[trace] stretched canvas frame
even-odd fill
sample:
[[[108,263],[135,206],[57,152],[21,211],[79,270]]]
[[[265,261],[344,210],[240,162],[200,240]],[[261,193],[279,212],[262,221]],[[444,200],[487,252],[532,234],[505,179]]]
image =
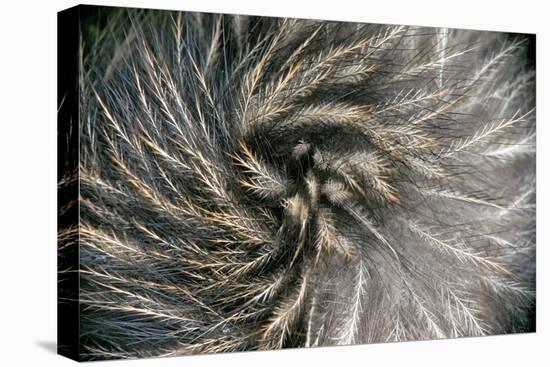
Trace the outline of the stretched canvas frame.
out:
[[[463,337],[535,331],[535,36],[484,31],[155,10],[80,6],[58,13],[58,353],[77,360],[113,359]]]

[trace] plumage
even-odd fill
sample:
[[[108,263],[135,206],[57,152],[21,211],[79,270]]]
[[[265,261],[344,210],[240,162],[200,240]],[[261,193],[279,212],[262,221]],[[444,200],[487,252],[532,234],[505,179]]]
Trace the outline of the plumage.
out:
[[[78,204],[79,226],[60,229],[60,251],[67,246],[79,246],[81,359],[129,358],[460,337],[534,331],[535,289],[535,68],[531,58],[534,40],[526,35],[466,30],[150,10],[101,8],[83,18],[80,60],[79,169],[60,180],[60,190],[74,179],[80,183]]]

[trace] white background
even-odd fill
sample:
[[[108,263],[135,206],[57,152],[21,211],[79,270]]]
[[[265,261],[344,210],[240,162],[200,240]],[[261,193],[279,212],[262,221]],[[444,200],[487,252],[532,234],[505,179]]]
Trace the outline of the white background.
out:
[[[0,266],[0,366],[67,366],[76,363],[55,354],[56,328],[56,12],[77,4],[72,1],[12,1],[4,1],[0,14]],[[467,28],[537,33],[537,199],[537,285],[537,334],[532,334],[437,341],[244,353],[101,363],[106,366],[260,366],[400,364],[431,366],[454,366],[487,365],[510,366],[550,365],[547,267],[550,263],[547,250],[549,181],[546,167],[550,142],[546,120],[548,116],[549,19],[544,0],[534,1],[518,0],[511,2],[473,0],[432,1],[406,0],[365,0],[356,2],[337,0],[331,2],[290,0],[252,1],[231,0],[107,1],[101,4],[248,14]]]

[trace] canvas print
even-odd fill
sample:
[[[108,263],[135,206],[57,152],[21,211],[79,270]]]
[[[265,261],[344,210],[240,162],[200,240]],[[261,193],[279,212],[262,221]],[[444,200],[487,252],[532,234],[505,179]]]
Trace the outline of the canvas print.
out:
[[[143,9],[79,6],[59,13],[58,192],[59,353],[77,360],[100,360],[423,340],[535,332],[536,187],[535,182],[535,35],[487,31]]]

